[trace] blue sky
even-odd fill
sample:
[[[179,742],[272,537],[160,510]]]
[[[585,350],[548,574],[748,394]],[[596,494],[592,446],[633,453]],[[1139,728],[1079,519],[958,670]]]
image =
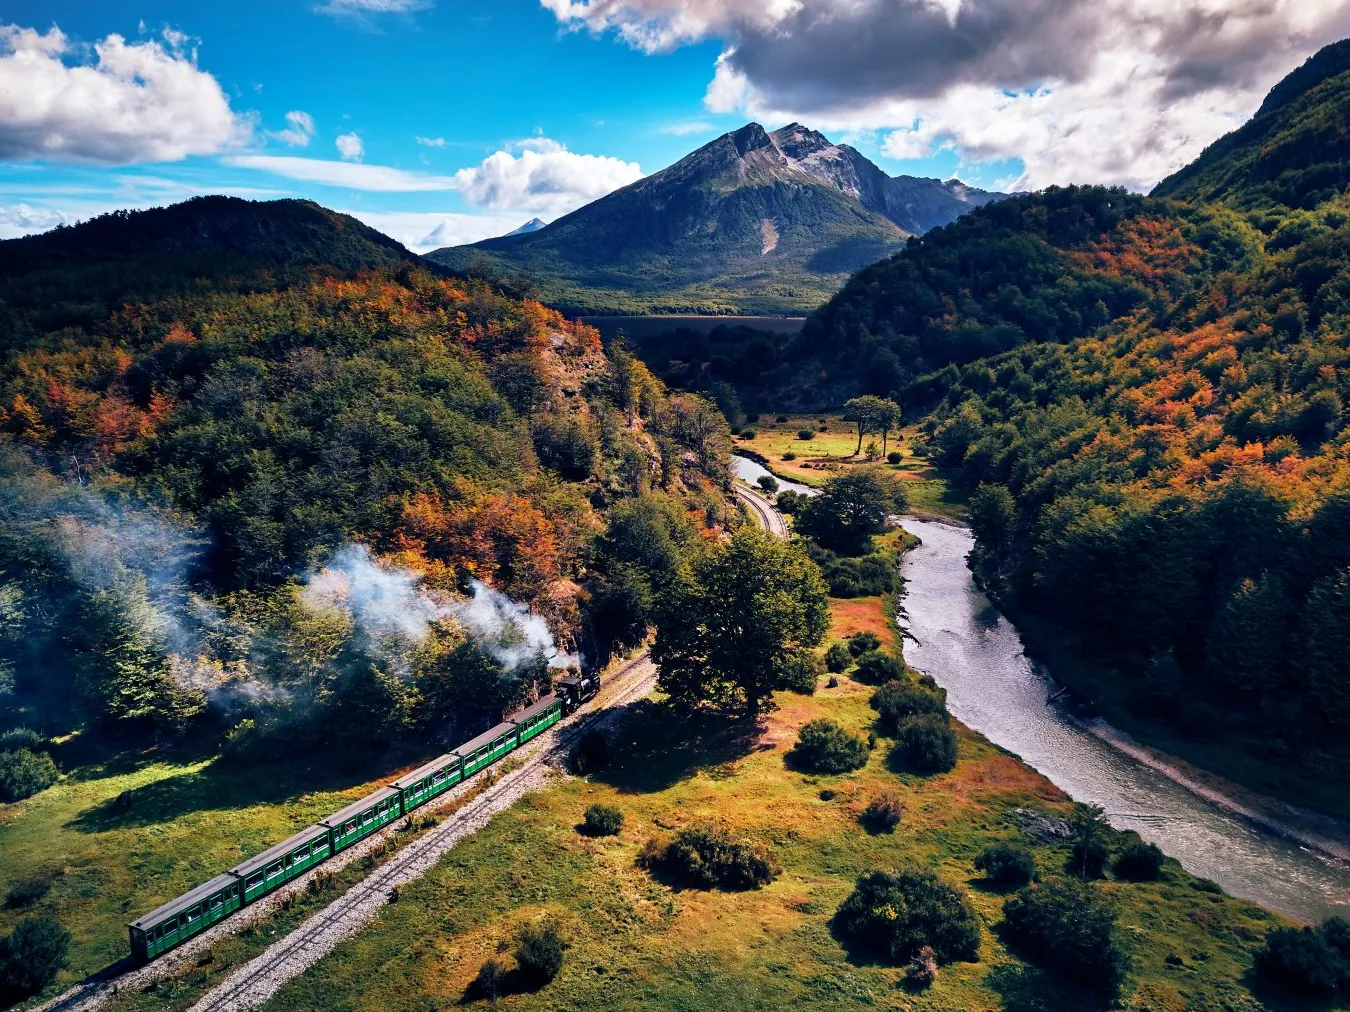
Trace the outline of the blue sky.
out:
[[[507,232],[535,214],[548,220],[677,158],[753,117],[772,129],[794,118],[856,146],[890,172],[961,178],[980,186],[1030,188],[1054,182],[1109,182],[1145,189],[1251,113],[1268,87],[1318,46],[1350,31],[1344,0],[1036,0],[797,0],[244,0],[215,4],[133,0],[24,0],[0,5],[0,236],[13,236],[118,207],[147,206],[214,191],[255,197],[302,196],[354,213],[418,249]]]

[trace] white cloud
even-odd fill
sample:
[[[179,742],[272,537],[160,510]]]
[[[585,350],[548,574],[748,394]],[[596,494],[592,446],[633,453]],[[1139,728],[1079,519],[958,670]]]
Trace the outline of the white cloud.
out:
[[[360,162],[364,155],[364,146],[362,140],[355,132],[337,136],[335,143],[340,156],[345,161]]]
[[[232,166],[261,170],[292,179],[325,185],[377,192],[424,192],[454,190],[458,185],[455,178],[411,172],[391,167],[350,162],[288,156],[240,155],[226,158],[225,162]]]
[[[293,147],[307,147],[316,132],[315,122],[311,115],[303,111],[296,110],[286,112],[287,128],[270,135]]]
[[[372,212],[361,210],[344,211],[376,229],[398,240],[411,250],[421,253],[448,246],[462,245],[505,234],[521,224],[517,213],[472,214],[425,212]]]
[[[1253,114],[1268,88],[1321,46],[1350,34],[1350,5],[1343,0],[848,0],[540,0],[565,26],[613,33],[632,47],[652,51],[715,38],[725,44],[704,99],[707,109],[777,122],[798,119],[825,130],[886,130],[885,150],[894,158],[913,158],[949,146],[966,162],[1021,158],[1027,169],[1016,185],[1035,187],[1064,182],[1110,182],[1144,189],[1195,157],[1206,145]]]
[[[246,143],[252,135],[251,119],[234,113],[217,80],[196,65],[195,53],[185,51],[186,36],[166,30],[163,39],[130,44],[115,33],[92,45],[93,62],[55,26],[44,33],[14,25],[0,25],[0,160],[46,159],[109,164],[181,160],[191,155],[208,155]]]
[[[418,136],[414,139],[418,145],[437,148],[444,148],[447,140],[443,137],[430,137]]]
[[[432,0],[328,0],[315,8],[318,12],[332,15],[359,18],[374,14],[407,14],[430,8],[433,4]]]
[[[63,224],[73,224],[77,218],[58,210],[36,207],[23,203],[15,205],[0,205],[0,239],[10,239],[29,234],[46,231]]]
[[[513,209],[555,216],[566,213],[640,178],[643,174],[638,164],[607,156],[577,154],[546,138],[532,138],[516,144],[518,155],[504,150],[493,153],[476,167],[462,169],[454,175],[458,189],[471,204],[492,209]]]
[[[715,127],[710,122],[703,120],[686,120],[669,124],[659,128],[658,133],[676,136],[684,136],[712,131]]]

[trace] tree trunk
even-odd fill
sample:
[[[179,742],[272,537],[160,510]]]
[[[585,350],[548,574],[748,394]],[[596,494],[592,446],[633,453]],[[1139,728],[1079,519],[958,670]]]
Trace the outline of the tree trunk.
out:
[[[864,432],[863,423],[860,419],[858,422],[858,437],[857,444],[854,455],[855,457],[861,452],[861,442]]]

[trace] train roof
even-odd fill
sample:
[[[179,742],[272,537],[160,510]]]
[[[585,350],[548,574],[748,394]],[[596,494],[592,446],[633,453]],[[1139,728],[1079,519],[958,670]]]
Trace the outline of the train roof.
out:
[[[333,828],[345,821],[348,817],[358,814],[383,800],[391,797],[398,798],[400,793],[392,787],[384,787],[328,816],[317,824]]]
[[[317,837],[327,835],[329,829],[320,825],[313,825],[235,866],[231,869],[232,873],[243,877],[266,866],[278,857],[283,856],[299,846]]]
[[[459,763],[459,757],[452,753],[447,753],[432,760],[392,782],[392,786],[402,788],[408,787],[447,766],[452,766]]]
[[[509,718],[507,723],[519,723],[547,710],[558,702],[557,697],[551,694],[542,698],[524,710]]]
[[[140,930],[147,930],[174,914],[178,913],[204,899],[228,885],[239,883],[236,875],[226,872],[165,903],[131,923],[131,927]]]
[[[489,730],[462,744],[454,750],[455,754],[463,757],[483,746],[490,743],[504,734],[515,732],[515,725],[508,721],[504,721]]]

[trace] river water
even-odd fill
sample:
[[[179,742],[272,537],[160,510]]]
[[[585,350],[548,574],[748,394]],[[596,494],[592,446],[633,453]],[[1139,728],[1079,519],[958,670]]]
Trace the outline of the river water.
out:
[[[818,494],[818,490],[805,485],[775,476],[765,467],[753,459],[739,455],[733,455],[733,462],[737,476],[742,480],[751,485],[756,486],[760,477],[765,476],[773,477],[778,484],[778,491],[793,491],[798,493],[812,496]]]
[[[1112,747],[1077,724],[1047,700],[1050,684],[1026,659],[1017,631],[975,586],[965,559],[974,541],[964,528],[906,518],[902,525],[923,543],[905,556],[901,569],[907,581],[904,602],[908,629],[920,643],[906,643],[906,659],[947,689],[950,711],[965,724],[1020,757],[1076,800],[1103,805],[1113,826],[1134,830],[1178,860],[1192,873],[1218,882],[1230,893],[1303,921],[1319,921],[1334,914],[1350,917],[1350,869],[1231,815]]]

